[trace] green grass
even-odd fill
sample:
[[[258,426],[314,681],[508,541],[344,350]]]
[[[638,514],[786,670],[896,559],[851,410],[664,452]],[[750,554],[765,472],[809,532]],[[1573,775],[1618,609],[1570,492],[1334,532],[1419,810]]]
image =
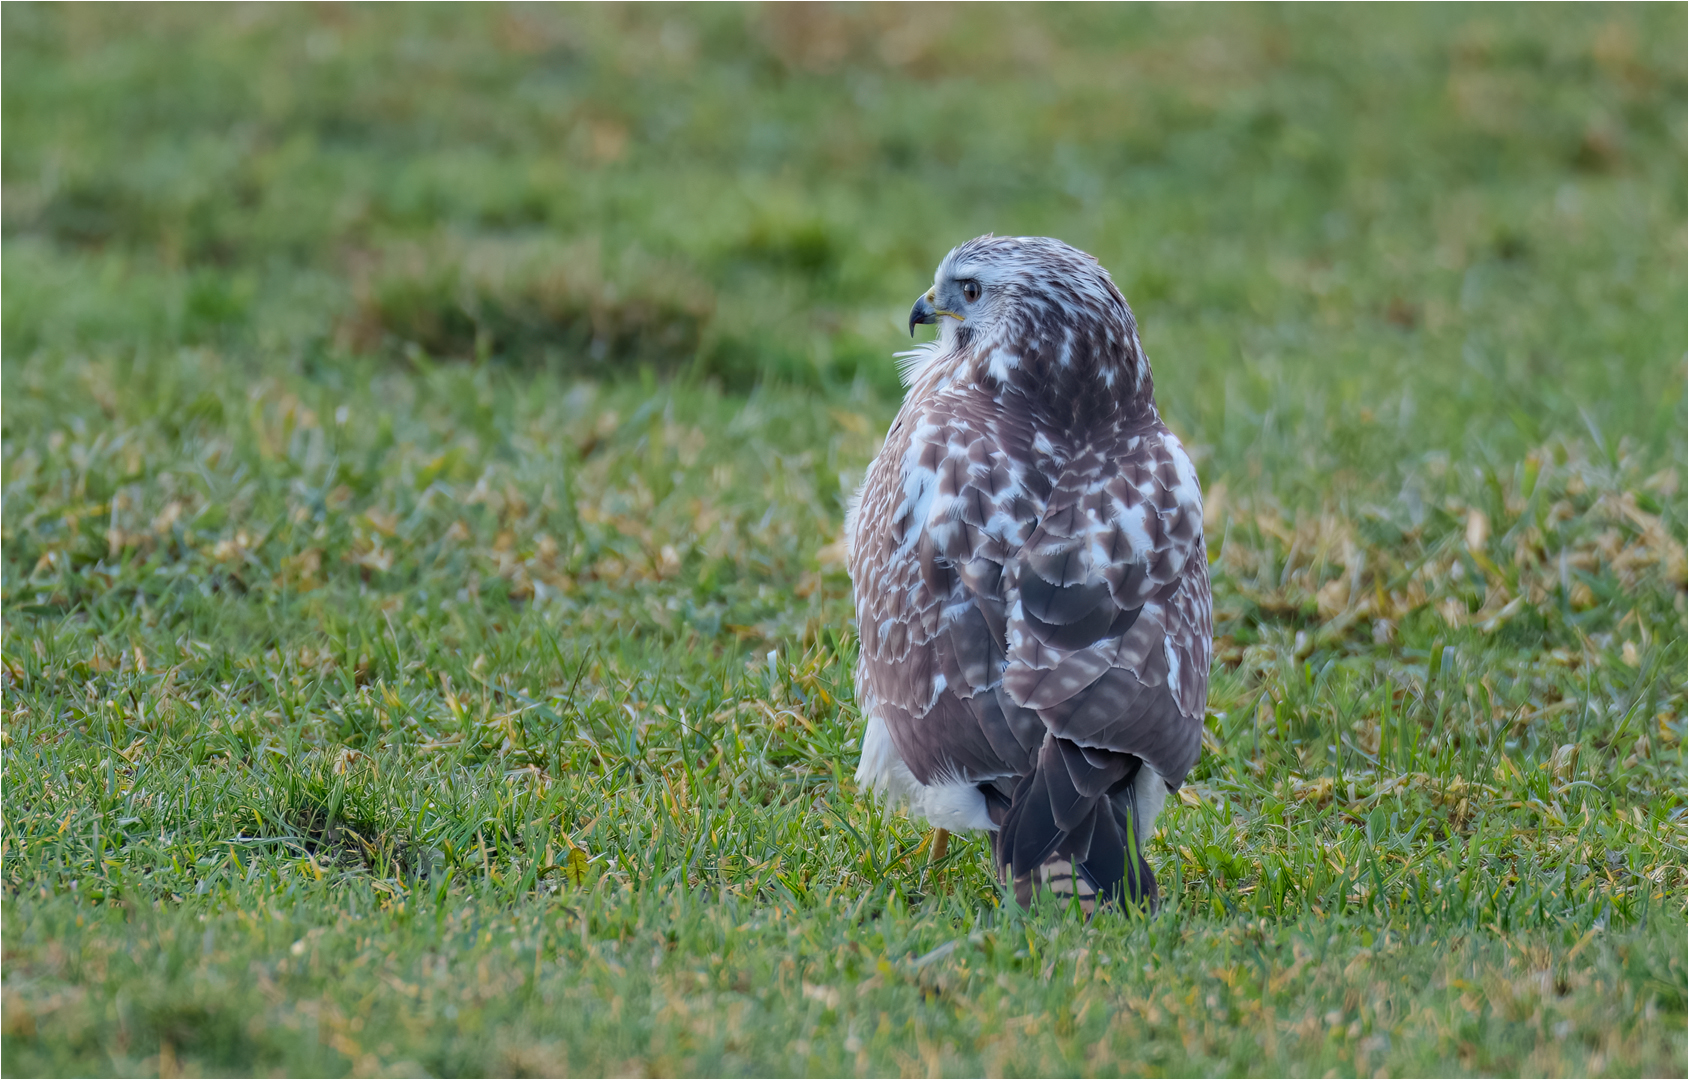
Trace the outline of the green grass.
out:
[[[1689,1001],[1685,795],[1685,93],[1683,8],[6,8],[3,29],[3,908],[6,932],[0,1034],[5,1073],[812,1073],[1683,1074]],[[843,507],[895,409],[899,321],[949,245],[984,231],[1054,233],[1100,255],[1137,308],[1165,415],[1201,459],[1218,615],[1208,751],[1150,847],[1166,898],[1155,918],[1005,907],[977,838],[929,865],[920,830],[857,795],[849,588],[836,554]]]

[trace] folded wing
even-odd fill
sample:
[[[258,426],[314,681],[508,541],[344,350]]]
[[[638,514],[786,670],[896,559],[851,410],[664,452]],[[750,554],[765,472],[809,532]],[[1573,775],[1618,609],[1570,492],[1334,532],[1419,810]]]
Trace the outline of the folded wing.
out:
[[[858,689],[863,711],[882,717],[905,763],[921,783],[1028,775],[1050,733],[1081,747],[1139,757],[1175,788],[1197,761],[1212,641],[1199,486],[1187,455],[1153,415],[1135,426],[1091,433],[1078,451],[1055,446],[999,401],[977,395],[940,395],[896,425],[867,482],[850,528],[861,647]]]

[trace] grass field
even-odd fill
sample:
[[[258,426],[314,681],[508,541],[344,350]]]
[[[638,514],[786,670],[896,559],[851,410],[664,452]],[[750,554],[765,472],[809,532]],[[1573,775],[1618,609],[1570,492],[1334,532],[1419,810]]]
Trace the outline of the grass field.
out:
[[[3,1053],[4,1074],[1685,1074],[1689,876],[1685,812],[1685,16],[1683,7],[619,8],[117,7],[4,5],[3,20]],[[1165,907],[1096,918],[1004,906],[978,838],[929,863],[922,830],[857,795],[849,586],[838,557],[842,509],[896,407],[900,321],[948,247],[979,232],[1055,234],[1099,255],[1137,309],[1165,417],[1198,456],[1207,502],[1218,637],[1206,754],[1151,844]]]

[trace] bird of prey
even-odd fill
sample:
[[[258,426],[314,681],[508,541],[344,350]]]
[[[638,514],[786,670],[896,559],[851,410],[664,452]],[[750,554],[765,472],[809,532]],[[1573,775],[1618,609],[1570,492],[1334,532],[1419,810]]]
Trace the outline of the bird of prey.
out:
[[[1199,480],[1189,456],[1157,412],[1149,366],[1128,304],[1098,260],[1058,240],[984,236],[952,249],[911,312],[909,325],[939,323],[938,338],[900,357],[908,394],[847,516],[845,533],[860,636],[856,692],[866,723],[857,783],[931,823],[936,849],[953,830],[988,830],[999,875],[1025,907],[1041,888],[1090,914],[1099,903],[1158,899],[1144,847],[1167,793],[1177,790],[1200,756],[1212,646],[1211,600]]]

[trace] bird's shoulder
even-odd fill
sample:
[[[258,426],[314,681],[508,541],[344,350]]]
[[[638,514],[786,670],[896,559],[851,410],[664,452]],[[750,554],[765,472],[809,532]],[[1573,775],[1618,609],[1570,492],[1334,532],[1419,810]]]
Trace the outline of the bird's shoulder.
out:
[[[850,527],[855,548],[866,555],[878,540],[896,550],[909,550],[916,534],[937,530],[940,550],[948,547],[953,533],[983,530],[1008,559],[1040,531],[1048,538],[1072,537],[1104,525],[1114,527],[1115,554],[1122,558],[1172,546],[1186,551],[1200,539],[1203,493],[1189,452],[1153,409],[1074,432],[1047,426],[1016,396],[969,385],[949,384],[909,395],[867,475]]]

